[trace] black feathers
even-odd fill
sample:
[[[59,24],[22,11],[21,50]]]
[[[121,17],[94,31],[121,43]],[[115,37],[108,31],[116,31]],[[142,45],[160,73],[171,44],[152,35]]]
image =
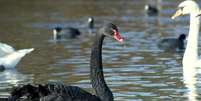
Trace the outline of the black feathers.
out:
[[[21,87],[17,87],[11,92],[11,96],[9,99],[9,101],[102,101],[97,97],[87,92],[78,87],[74,86],[67,86],[60,82],[49,82],[48,84],[42,85],[34,85],[28,84]],[[79,100],[82,99],[84,100]]]

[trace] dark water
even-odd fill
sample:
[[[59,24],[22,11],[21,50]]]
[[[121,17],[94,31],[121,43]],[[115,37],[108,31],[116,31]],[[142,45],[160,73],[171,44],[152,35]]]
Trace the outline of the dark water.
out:
[[[148,0],[76,0],[15,0],[0,0],[1,13],[0,18],[0,41],[11,45],[17,49],[34,47],[35,51],[23,58],[21,62],[17,65],[16,70],[7,70],[0,73],[0,95],[4,96],[8,94],[12,87],[20,84],[33,83],[45,83],[52,80],[58,80],[70,85],[76,85],[83,88],[88,91],[94,93],[89,80],[89,71],[90,49],[93,37],[88,35],[86,22],[88,17],[91,16],[95,17],[96,29],[106,22],[113,22],[117,24],[121,33],[125,41],[123,44],[118,43],[113,40],[105,39],[103,49],[103,58],[105,78],[115,97],[116,101],[144,101],[171,100],[177,101],[186,100],[194,100],[194,94],[201,94],[201,89],[199,79],[200,75],[197,75],[193,80],[197,81],[196,85],[189,83],[184,83],[181,61],[183,53],[169,53],[158,49],[157,44],[160,38],[169,37],[176,37],[183,33],[188,33],[188,17],[181,17],[174,21],[170,18],[175,11],[176,7],[181,0],[164,0],[159,3],[160,13],[158,17],[149,17],[145,14],[143,9],[145,4],[149,2]],[[57,43],[52,42],[52,33],[51,28],[56,26],[62,26],[64,27],[71,26],[79,28],[84,35],[77,39],[72,39]]]

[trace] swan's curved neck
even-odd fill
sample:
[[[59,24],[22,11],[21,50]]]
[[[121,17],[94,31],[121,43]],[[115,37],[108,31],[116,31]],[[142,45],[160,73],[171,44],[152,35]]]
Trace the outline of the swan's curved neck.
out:
[[[186,48],[183,59],[183,66],[186,62],[186,64],[192,63],[195,64],[197,62],[198,58],[198,40],[199,30],[200,24],[199,19],[201,18],[197,16],[197,13],[194,13],[190,15],[190,27],[189,31],[188,40]]]
[[[93,88],[95,89],[97,96],[99,96],[100,97],[102,101],[113,101],[113,95],[106,83],[104,79],[102,63],[102,44],[105,36],[102,34],[96,34],[95,40],[93,45],[92,46],[91,56],[90,65],[91,75],[90,75]]]

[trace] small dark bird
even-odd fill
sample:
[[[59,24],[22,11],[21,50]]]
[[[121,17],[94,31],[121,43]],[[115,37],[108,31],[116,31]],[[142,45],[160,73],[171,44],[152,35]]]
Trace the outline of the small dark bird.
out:
[[[94,18],[93,17],[89,17],[88,20],[88,27],[89,27],[88,31],[90,34],[94,33]]]
[[[53,39],[55,40],[70,39],[76,38],[81,35],[81,33],[78,28],[70,27],[64,28],[60,27],[57,27],[53,28]],[[89,16],[88,20],[87,24],[88,22],[89,33],[92,33],[94,28],[94,18],[92,17],[90,17]]]
[[[89,17],[88,20],[89,29],[94,29],[94,18],[93,17]]]
[[[173,51],[179,49],[179,50],[183,50],[184,48],[184,40],[186,39],[186,35],[185,34],[181,34],[178,38],[167,38],[160,40],[158,44],[159,48],[160,48],[167,51]]]
[[[92,45],[91,51],[90,66],[90,77],[92,85],[96,93],[96,95],[94,95],[76,86],[67,86],[60,82],[54,82],[42,85],[34,85],[28,84],[20,87],[16,87],[11,93],[11,96],[9,97],[9,101],[114,101],[113,94],[112,92],[107,85],[105,80],[104,77],[102,59],[102,45],[105,37],[113,38],[114,39],[119,42],[122,42],[123,40],[118,31],[118,30],[117,26],[111,23],[109,23],[99,29],[98,33],[96,34],[94,38],[94,42]]]
[[[65,28],[57,27],[53,29],[53,39],[55,40],[66,39],[71,38],[75,38],[81,34],[79,30],[75,28],[71,27]]]
[[[146,4],[144,8],[147,14],[147,15],[151,16],[155,16],[158,15],[159,11],[158,8],[152,5],[148,4]]]

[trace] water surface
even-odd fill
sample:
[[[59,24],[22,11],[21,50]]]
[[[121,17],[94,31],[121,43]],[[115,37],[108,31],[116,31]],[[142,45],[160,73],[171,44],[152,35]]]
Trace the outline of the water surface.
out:
[[[46,83],[52,80],[58,80],[70,85],[75,85],[81,87],[90,92],[94,93],[89,80],[89,71],[90,49],[94,35],[89,35],[88,32],[86,22],[88,17],[93,16],[95,19],[95,25],[96,29],[106,22],[113,22],[118,25],[120,33],[124,38],[125,42],[122,44],[108,38],[104,39],[103,54],[103,58],[105,78],[114,95],[116,101],[122,101],[171,100],[178,101],[199,98],[193,96],[194,94],[201,95],[200,80],[200,74],[196,74],[196,79],[191,79],[198,83],[187,86],[183,78],[183,71],[181,63],[183,52],[165,52],[157,47],[157,43],[161,38],[168,37],[177,37],[182,33],[188,33],[189,17],[180,17],[174,21],[170,19],[171,15],[175,12],[176,7],[181,0],[176,1],[170,0],[164,0],[159,3],[160,13],[158,17],[150,17],[145,14],[143,9],[145,4],[151,1],[146,0],[103,0],[99,1],[89,0],[35,0],[31,1],[25,0],[16,1],[10,0],[4,0],[0,2],[1,9],[0,24],[0,41],[11,45],[17,49],[34,47],[35,51],[23,58],[15,70],[7,70],[0,73],[0,95],[3,96],[8,95],[12,87],[18,85],[30,83]],[[66,27],[70,26],[79,28],[84,35],[77,39],[71,39],[61,42],[56,43],[52,41],[52,33],[51,28],[56,26]]]

